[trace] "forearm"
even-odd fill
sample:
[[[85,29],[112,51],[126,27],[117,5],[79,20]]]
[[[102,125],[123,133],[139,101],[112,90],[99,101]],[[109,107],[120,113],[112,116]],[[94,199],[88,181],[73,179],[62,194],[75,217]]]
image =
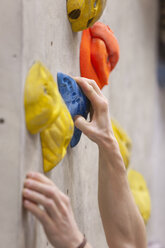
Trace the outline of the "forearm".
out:
[[[113,134],[110,118],[108,102],[94,81],[82,78],[76,78],[77,82],[90,101],[92,109],[90,122],[87,122],[83,117],[79,116],[75,119],[75,126],[78,128],[93,141],[98,144],[99,150],[99,181],[98,196],[100,212],[106,236],[108,244],[112,248],[146,248],[146,240],[145,227],[141,216],[136,206],[128,185],[126,171],[124,167],[124,163],[119,150],[118,144]]]
[[[111,134],[111,137],[104,141],[104,143],[99,148],[99,178],[98,197],[100,212],[106,236],[107,240],[109,246],[113,248],[118,247],[118,248],[123,247],[121,248],[127,247],[146,248],[146,236],[144,223],[136,206],[128,185],[126,172],[125,168],[118,146],[117,142]]]

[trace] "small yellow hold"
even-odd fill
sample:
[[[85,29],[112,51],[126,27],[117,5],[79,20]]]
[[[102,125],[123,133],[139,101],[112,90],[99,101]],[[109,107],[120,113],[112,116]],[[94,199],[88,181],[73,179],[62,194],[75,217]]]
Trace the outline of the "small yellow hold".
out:
[[[149,192],[145,181],[143,177],[140,173],[132,169],[128,171],[128,180],[130,188],[134,197],[135,201],[144,220],[145,224],[146,224],[150,216],[151,212],[151,202]]]
[[[119,124],[116,120],[112,119],[114,120],[111,120],[111,122],[114,134],[117,141],[119,145],[120,151],[123,158],[124,163],[126,168],[128,168],[130,160],[131,152],[132,143],[131,140],[125,131]]]
[[[67,11],[69,20],[72,26],[72,30],[75,32],[81,31],[88,28],[94,24],[101,16],[105,8],[107,0],[67,0]]]
[[[27,128],[31,134],[41,133],[41,140],[43,156],[44,172],[47,172],[57,165],[62,159],[65,156],[67,147],[69,144],[73,134],[74,126],[72,118],[58,90],[58,87],[49,71],[40,62],[36,62],[32,67],[28,73],[25,85],[24,98],[25,114],[26,124]]]

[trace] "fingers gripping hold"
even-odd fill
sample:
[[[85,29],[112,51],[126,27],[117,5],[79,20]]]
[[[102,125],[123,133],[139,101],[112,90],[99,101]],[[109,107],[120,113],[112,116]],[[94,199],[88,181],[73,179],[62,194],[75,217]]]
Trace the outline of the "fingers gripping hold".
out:
[[[33,192],[41,194],[43,196],[48,199],[52,199],[57,207],[59,207],[61,203],[60,200],[60,192],[58,188],[53,184],[54,185],[47,185],[46,183],[42,183],[31,179],[26,179],[24,185],[24,187],[33,191]]]
[[[88,135],[88,131],[90,128],[90,123],[87,121],[86,121],[84,117],[80,116],[76,116],[74,120],[75,120],[75,126],[79,129],[86,135]]]
[[[87,81],[89,84],[90,85],[91,85],[96,92],[97,94],[101,96],[102,94],[102,93],[96,82],[93,80],[87,79]]]
[[[52,221],[51,220],[45,211],[41,210],[36,204],[30,201],[26,200],[24,202],[24,207],[32,213],[44,226],[50,226],[52,225]]]
[[[92,80],[84,78],[78,77],[76,77],[74,78],[83,91],[84,93],[90,101],[92,105],[93,109],[97,111],[100,105],[102,98],[104,97],[101,91],[94,80]]]
[[[34,179],[29,179],[29,178],[25,180],[23,194],[24,198],[37,204],[38,205],[42,205],[48,213],[54,220],[58,217],[58,213],[63,210],[65,204],[68,208],[68,204],[69,198],[60,191],[52,181],[52,185],[47,184],[46,177],[42,175],[35,173],[35,177],[39,176],[45,181],[42,183]]]
[[[53,182],[50,186],[49,179],[37,173],[33,173],[33,177],[28,175],[24,183],[23,196],[24,207],[28,210],[40,221],[43,226],[49,241],[55,247],[77,247],[79,243],[80,243],[82,239],[82,235],[77,226],[75,221],[70,202],[69,198],[56,187]],[[41,205],[44,208],[40,208]]]
[[[111,127],[109,109],[109,105],[108,101],[99,88],[94,80],[92,80],[80,77],[75,77],[77,78],[74,78],[83,91],[86,96],[87,96],[91,103],[90,120],[90,122],[86,121],[82,116],[76,116],[75,121],[75,126],[79,129],[93,141],[98,144],[104,144],[104,140],[106,136],[108,139],[111,133]]]

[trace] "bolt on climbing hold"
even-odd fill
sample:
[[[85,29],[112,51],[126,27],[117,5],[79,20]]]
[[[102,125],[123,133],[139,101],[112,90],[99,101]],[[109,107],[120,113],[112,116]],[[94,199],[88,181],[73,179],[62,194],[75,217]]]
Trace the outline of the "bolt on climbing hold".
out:
[[[76,32],[81,31],[88,28],[94,24],[101,16],[105,8],[107,0],[68,0],[67,3],[67,8],[68,18],[71,24],[72,28],[73,31]]]

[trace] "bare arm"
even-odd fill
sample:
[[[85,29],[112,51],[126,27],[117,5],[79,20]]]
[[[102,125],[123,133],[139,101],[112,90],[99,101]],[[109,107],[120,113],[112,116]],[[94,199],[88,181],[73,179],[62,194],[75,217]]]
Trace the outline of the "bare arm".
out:
[[[87,122],[82,116],[78,116],[75,121],[76,126],[80,129],[92,140],[98,144],[99,150],[99,176],[98,195],[99,207],[103,225],[108,245],[112,248],[146,248],[146,237],[145,226],[141,216],[136,206],[128,185],[126,173],[123,160],[120,153],[118,144],[114,136],[111,125],[108,106],[108,102],[94,81],[81,78],[75,78],[77,82],[91,102],[93,109],[93,113],[90,122]]]
[[[115,141],[111,141],[103,146],[99,149],[99,181],[98,194],[99,206],[102,220],[107,240],[110,247],[127,247],[146,248],[146,235],[144,223],[139,211],[136,206],[128,185],[127,179],[126,172],[124,168],[124,164],[120,155],[118,146]]]
[[[92,103],[93,111],[91,122],[87,122],[83,117],[78,116],[75,121],[76,126],[82,130],[89,138],[98,144],[99,150],[99,186],[98,195],[100,212],[107,240],[108,244],[111,248],[135,248],[146,248],[146,239],[144,223],[136,207],[129,189],[126,176],[126,172],[124,168],[124,164],[120,154],[118,145],[114,137],[110,121],[107,101],[94,81],[81,78],[76,78],[78,83],[91,102]],[[76,224],[69,199],[69,198],[58,189],[53,182],[46,177],[38,173],[33,172],[28,174],[24,184],[23,195],[24,202],[24,207],[37,217],[43,226],[44,229],[51,244],[57,248],[77,248],[83,240],[83,236]],[[85,248],[91,248],[90,244],[86,244]],[[44,208],[40,209],[40,204]]]

